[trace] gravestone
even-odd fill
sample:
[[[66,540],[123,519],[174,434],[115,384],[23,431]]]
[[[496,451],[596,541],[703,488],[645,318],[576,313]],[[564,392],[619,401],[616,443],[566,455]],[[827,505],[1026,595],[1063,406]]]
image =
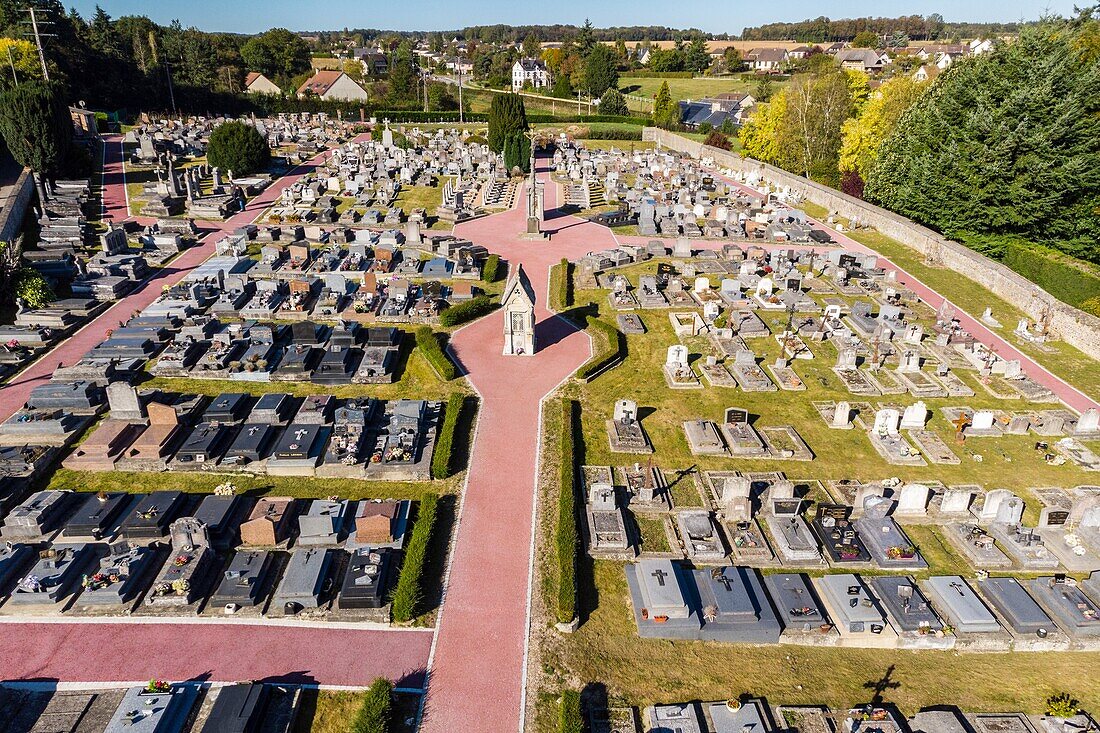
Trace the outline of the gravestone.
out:
[[[924,428],[928,413],[928,409],[923,401],[919,401],[905,408],[901,421],[901,428],[918,430]]]
[[[851,413],[851,407],[849,402],[842,401],[835,404],[833,417],[831,423],[831,427],[837,429],[848,429],[852,426],[850,425]]]
[[[926,513],[930,495],[930,488],[924,484],[914,483],[904,485],[900,490],[897,504],[893,513],[900,515],[922,515]]]
[[[734,476],[725,478],[722,486],[721,499],[727,520],[734,522],[748,522],[752,519],[751,496],[751,483],[749,479],[743,476]]]
[[[146,412],[137,393],[136,388],[127,382],[111,382],[106,389],[110,413],[112,419],[131,421],[143,420],[146,416]]]

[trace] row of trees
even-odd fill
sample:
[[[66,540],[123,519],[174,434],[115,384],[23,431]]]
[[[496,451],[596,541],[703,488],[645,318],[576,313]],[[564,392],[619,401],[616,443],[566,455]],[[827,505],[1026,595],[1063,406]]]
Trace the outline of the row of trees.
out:
[[[839,159],[843,136],[842,129],[848,119],[861,113],[869,96],[869,79],[860,72],[842,69],[834,63],[820,65],[816,72],[794,77],[791,84],[772,97],[770,102],[758,105],[741,129],[739,138],[746,155],[832,185],[840,184]]]
[[[1013,237],[1045,244],[1076,257],[1100,263],[1100,111],[1100,24],[1095,6],[1068,20],[1049,20],[1025,30],[1017,41],[953,66],[902,115],[892,134],[887,135],[872,165],[865,166],[867,199],[956,237]]]
[[[972,38],[1017,33],[1020,29],[1020,23],[966,23],[946,22],[941,14],[934,13],[927,16],[915,15],[887,18],[866,17],[832,20],[825,16],[796,22],[780,22],[745,28],[741,35],[741,40],[795,40],[807,43],[817,43],[853,40],[860,33],[869,32],[878,37],[888,37],[897,32],[916,40],[943,40],[957,37]]]

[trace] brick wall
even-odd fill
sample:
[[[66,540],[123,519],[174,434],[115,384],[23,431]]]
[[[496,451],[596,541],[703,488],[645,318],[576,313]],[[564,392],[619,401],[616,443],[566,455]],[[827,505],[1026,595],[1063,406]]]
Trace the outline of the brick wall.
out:
[[[973,280],[1037,321],[1047,310],[1050,315],[1050,332],[1092,358],[1100,359],[1100,319],[1062,302],[1022,276],[1003,265],[906,218],[826,186],[752,159],[699,143],[661,129],[646,127],[643,132],[643,140],[656,142],[662,146],[698,157],[712,158],[717,166],[747,173],[754,172],[773,185],[788,187],[803,194],[806,199],[846,218],[854,218],[876,229],[888,237],[926,256],[930,255],[944,266]],[[1005,323],[1006,328],[1015,328],[1015,323]]]

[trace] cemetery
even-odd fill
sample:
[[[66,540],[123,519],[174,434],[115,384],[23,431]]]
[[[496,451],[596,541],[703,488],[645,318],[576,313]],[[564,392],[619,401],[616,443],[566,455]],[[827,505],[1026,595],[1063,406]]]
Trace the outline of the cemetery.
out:
[[[659,696],[697,701],[645,706],[645,730],[751,733],[761,730],[1002,733],[1011,726],[991,718],[908,722],[876,701],[826,720],[821,710],[777,711],[731,686],[724,701],[708,693],[745,673],[729,668],[730,642],[768,674],[777,659],[863,680],[891,650],[910,650],[927,676],[945,652],[980,652],[1014,670],[1026,652],[1082,653],[1099,648],[1100,532],[1100,412],[1064,406],[1027,359],[985,345],[986,332],[948,303],[934,308],[887,258],[837,241],[809,214],[801,192],[659,147],[596,146],[559,136],[544,150],[549,176],[514,177],[473,126],[376,124],[370,140],[342,117],[300,112],[244,121],[265,137],[276,159],[270,172],[244,178],[206,163],[209,135],[226,117],[144,118],[124,136],[130,212],[151,222],[136,229],[89,226],[90,191],[69,190],[67,214],[45,216],[43,245],[31,264],[72,289],[72,298],[18,313],[0,332],[0,368],[26,364],[132,291],[173,258],[209,244],[212,255],[31,391],[24,406],[0,424],[0,474],[27,480],[1,486],[0,613],[6,616],[139,616],[158,623],[185,617],[207,625],[235,616],[249,624],[400,624],[395,599],[421,496],[431,487],[479,511],[475,471],[451,481],[454,465],[436,466],[447,396],[481,391],[497,374],[446,383],[407,330],[423,325],[461,374],[478,362],[445,313],[484,294],[494,301],[493,355],[525,363],[533,377],[562,347],[545,320],[543,261],[571,260],[548,279],[568,281],[561,309],[579,306],[622,341],[607,369],[559,385],[579,407],[573,460],[576,548],[590,557],[574,564],[589,606],[553,626],[535,603],[529,629],[562,631],[544,666],[570,678],[600,662],[619,697],[636,702],[619,665],[655,686],[668,680],[661,668],[683,656],[687,681],[708,664],[706,703],[671,688]],[[186,684],[116,692],[104,730],[180,730],[195,710],[243,731],[295,695],[285,688],[252,681],[208,693]],[[617,235],[570,249],[569,226],[608,227]],[[493,402],[520,441],[523,394]],[[494,233],[491,216],[513,211],[519,250]],[[493,251],[508,261],[507,283],[481,280]],[[236,214],[265,190],[255,223],[237,226]],[[444,629],[437,609],[417,608],[412,623]],[[531,560],[541,582],[547,550],[536,537]],[[281,186],[281,172],[312,159],[306,172]],[[571,222],[548,213],[553,200],[579,216]],[[1072,733],[1036,722],[1016,733]]]

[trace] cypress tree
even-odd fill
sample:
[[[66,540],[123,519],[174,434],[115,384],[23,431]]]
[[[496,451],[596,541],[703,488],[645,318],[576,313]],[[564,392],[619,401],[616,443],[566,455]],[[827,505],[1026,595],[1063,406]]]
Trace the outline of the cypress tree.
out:
[[[491,150],[498,153],[503,152],[507,141],[512,133],[516,131],[525,131],[529,129],[522,97],[516,94],[500,94],[494,96],[490,107],[488,123],[488,144]]]
[[[11,154],[19,164],[29,168],[35,173],[40,199],[46,201],[42,179],[51,179],[63,170],[71,150],[73,130],[66,104],[57,85],[44,82],[25,82],[0,94],[0,131]]]

